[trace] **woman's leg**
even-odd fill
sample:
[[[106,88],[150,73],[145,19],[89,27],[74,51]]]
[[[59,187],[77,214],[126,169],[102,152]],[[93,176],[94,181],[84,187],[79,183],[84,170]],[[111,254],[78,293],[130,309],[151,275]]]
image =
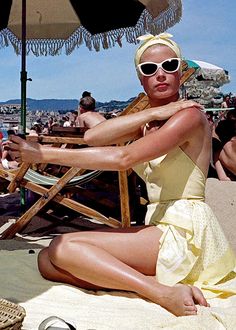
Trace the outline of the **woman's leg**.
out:
[[[173,287],[169,287],[159,284],[154,277],[158,252],[159,239],[162,233],[157,227],[136,227],[125,229],[114,229],[103,231],[95,231],[67,234],[59,236],[52,241],[48,249],[42,251],[39,256],[39,269],[43,276],[51,280],[64,282],[84,288],[88,288],[93,289],[102,288],[132,291],[162,306],[176,315],[187,315],[196,314],[196,309],[194,300],[198,303],[206,305],[205,299],[198,289],[180,285]]]

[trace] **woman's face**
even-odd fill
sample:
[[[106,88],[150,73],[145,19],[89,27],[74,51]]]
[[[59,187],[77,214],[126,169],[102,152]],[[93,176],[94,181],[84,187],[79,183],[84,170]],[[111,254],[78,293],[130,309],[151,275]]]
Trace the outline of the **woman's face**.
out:
[[[179,97],[180,78],[181,74],[180,68],[177,72],[172,73],[168,73],[161,69],[160,67],[155,74],[151,76],[143,76],[142,74],[140,80],[146,93],[149,97],[151,105],[160,104],[164,104],[168,103],[172,101],[176,101]],[[160,63],[167,59],[177,57],[174,51],[167,46],[163,45],[155,45],[148,48],[142,55],[140,63],[145,62],[151,62]]]

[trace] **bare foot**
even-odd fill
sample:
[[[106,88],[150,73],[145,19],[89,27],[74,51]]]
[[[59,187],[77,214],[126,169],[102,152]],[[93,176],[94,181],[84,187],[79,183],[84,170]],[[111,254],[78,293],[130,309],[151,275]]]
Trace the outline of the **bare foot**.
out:
[[[194,302],[197,304],[202,305],[200,306],[210,307],[210,304],[208,304],[200,289],[194,286],[191,286],[193,294]]]
[[[162,306],[172,313],[177,316],[181,316],[196,315],[197,313],[197,309],[195,305],[196,304],[208,307],[210,306],[205,299],[201,290],[194,286],[189,286],[181,284],[178,284],[170,288],[168,294],[164,297]]]
[[[200,290],[199,289],[200,293],[196,290],[195,289],[193,293],[192,287],[187,286],[182,284],[178,284],[176,285],[168,288],[164,298],[163,296],[160,302],[159,300],[159,304],[170,312],[177,316],[197,315],[197,309],[194,300],[198,304],[200,300],[202,303],[204,298],[203,296]]]

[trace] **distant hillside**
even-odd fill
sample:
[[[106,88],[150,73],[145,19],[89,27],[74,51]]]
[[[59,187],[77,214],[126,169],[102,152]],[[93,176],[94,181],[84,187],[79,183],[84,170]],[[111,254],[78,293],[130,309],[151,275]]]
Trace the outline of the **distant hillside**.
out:
[[[58,111],[63,112],[72,111],[78,108],[78,100],[76,99],[45,99],[39,100],[35,99],[27,98],[27,109],[30,111],[34,111],[38,110],[43,111]],[[97,101],[96,104],[96,109],[99,111],[108,112],[116,109],[117,110],[121,110],[125,108],[134,98],[132,98],[126,101],[122,101],[112,100],[108,102],[101,102]],[[10,99],[12,100],[4,101],[0,101],[0,104],[20,104],[22,100],[18,99]]]
[[[78,106],[78,100],[74,99],[45,99],[39,100],[28,98],[27,99],[27,109],[30,111],[34,111],[38,110],[45,111],[68,111],[75,110]],[[4,102],[0,102],[0,104],[20,104],[22,100],[18,99],[14,99]]]

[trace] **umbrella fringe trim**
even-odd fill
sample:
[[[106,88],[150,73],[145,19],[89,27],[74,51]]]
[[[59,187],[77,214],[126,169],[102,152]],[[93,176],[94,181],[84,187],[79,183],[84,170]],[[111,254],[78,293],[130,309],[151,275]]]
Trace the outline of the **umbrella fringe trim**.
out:
[[[100,33],[92,36],[83,26],[79,27],[67,40],[55,39],[41,39],[27,40],[26,45],[26,54],[32,53],[36,56],[45,56],[49,55],[53,56],[62,54],[63,47],[67,56],[72,53],[74,49],[79,47],[84,43],[89,50],[99,51],[101,48],[106,49],[113,47],[117,44],[122,48],[122,39],[125,38],[128,43],[138,44],[137,37],[146,33],[159,34],[180,21],[182,14],[182,7],[181,0],[169,0],[169,5],[168,9],[163,11],[157,18],[153,18],[149,12],[145,9],[142,13],[135,27],[122,28],[113,30],[108,32]],[[7,47],[11,44],[14,49],[16,54],[20,56],[22,47],[21,40],[16,37],[9,29],[3,29],[0,33],[0,48]]]

